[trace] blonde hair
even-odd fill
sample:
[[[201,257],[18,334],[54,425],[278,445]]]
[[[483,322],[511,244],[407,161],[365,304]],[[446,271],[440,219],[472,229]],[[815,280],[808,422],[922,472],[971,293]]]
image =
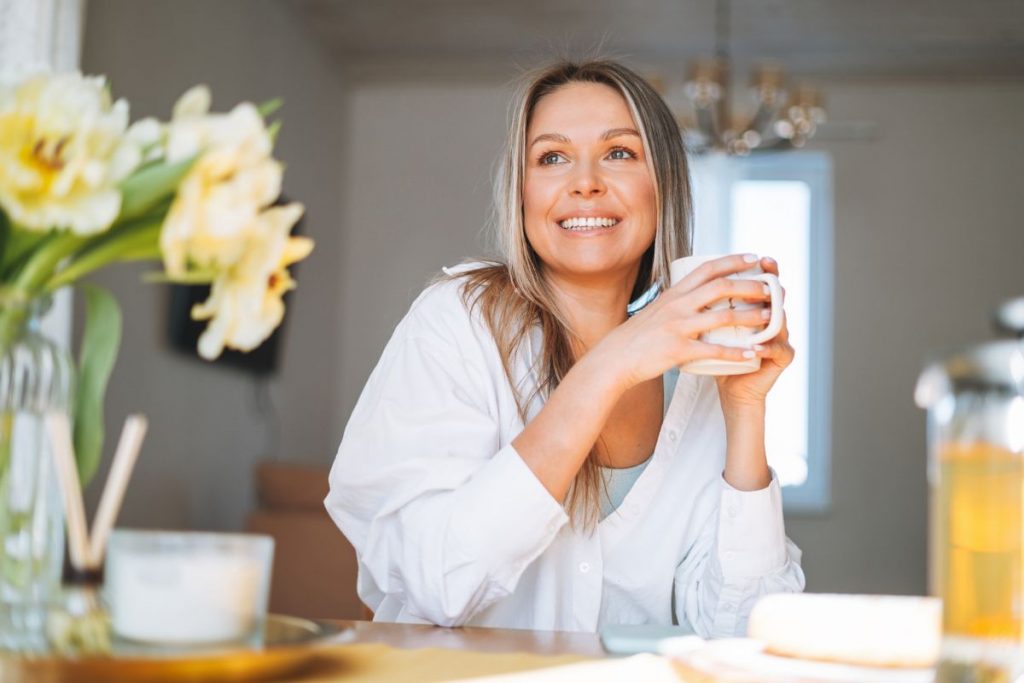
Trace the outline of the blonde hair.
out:
[[[635,298],[657,281],[663,288],[669,285],[669,265],[672,260],[689,255],[692,218],[691,198],[686,157],[679,126],[665,102],[641,76],[614,61],[591,60],[577,63],[564,61],[524,75],[510,107],[509,134],[495,182],[495,210],[493,230],[496,234],[498,257],[487,265],[460,276],[466,278],[462,291],[467,307],[478,307],[497,343],[505,374],[514,390],[521,419],[526,422],[527,407],[538,394],[546,398],[560,383],[577,359],[578,340],[566,320],[542,274],[540,260],[527,239],[523,220],[523,189],[527,130],[535,107],[543,97],[568,84],[577,82],[606,84],[624,97],[643,140],[650,171],[655,182],[658,219],[655,240],[644,254],[631,298]],[[574,522],[592,529],[598,520],[603,479],[593,449],[576,476],[564,506]],[[523,395],[519,379],[513,377],[511,359],[534,326],[539,326],[544,343],[535,369],[539,382],[530,396]]]

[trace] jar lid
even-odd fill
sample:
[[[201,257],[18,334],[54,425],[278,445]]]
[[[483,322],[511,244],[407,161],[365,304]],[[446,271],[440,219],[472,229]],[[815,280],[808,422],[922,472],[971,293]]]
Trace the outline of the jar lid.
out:
[[[995,316],[995,325],[999,331],[1010,334],[1018,338],[1024,338],[1024,296],[1009,300],[1000,306],[997,310]]]
[[[919,407],[929,408],[946,395],[970,391],[1016,396],[1024,396],[1024,340],[1000,340],[970,347],[943,360],[930,364],[919,377],[915,392],[915,401]]]

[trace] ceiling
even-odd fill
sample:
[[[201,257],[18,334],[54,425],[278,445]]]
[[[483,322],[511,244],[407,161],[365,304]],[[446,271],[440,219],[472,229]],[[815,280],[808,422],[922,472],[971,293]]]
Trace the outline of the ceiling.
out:
[[[713,0],[290,0],[291,9],[353,79],[417,75],[512,74],[516,69],[563,55],[576,56],[599,51],[672,81],[682,77],[687,59],[713,53],[715,45],[715,6]],[[755,59],[781,60],[789,72],[802,77],[835,79],[1024,80],[1024,0],[731,0],[728,44],[735,62],[741,66]]]

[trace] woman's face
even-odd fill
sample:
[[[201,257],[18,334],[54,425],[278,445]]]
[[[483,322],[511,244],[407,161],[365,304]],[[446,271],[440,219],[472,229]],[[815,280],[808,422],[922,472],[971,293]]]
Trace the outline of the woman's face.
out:
[[[549,273],[569,278],[602,276],[611,279],[634,276],[642,256],[654,240],[657,222],[655,183],[647,163],[647,152],[624,98],[610,86],[594,83],[569,83],[537,101],[527,132],[523,199],[526,236]]]

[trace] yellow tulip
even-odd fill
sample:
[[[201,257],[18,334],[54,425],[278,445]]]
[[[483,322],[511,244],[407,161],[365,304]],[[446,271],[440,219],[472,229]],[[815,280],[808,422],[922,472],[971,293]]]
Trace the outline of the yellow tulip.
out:
[[[243,351],[252,350],[268,337],[281,322],[284,312],[283,295],[296,286],[286,267],[304,258],[312,251],[313,241],[307,238],[289,236],[289,232],[305,210],[301,204],[294,203],[284,206],[274,207],[262,212],[257,218],[258,228],[251,233],[244,253],[236,265],[222,272],[213,283],[209,300],[192,308],[192,318],[211,321],[199,340],[199,354],[205,358],[214,360],[226,346]]]
[[[104,231],[112,224],[120,211],[121,197],[117,185],[139,165],[141,158],[140,146],[126,135],[129,115],[127,101],[112,102],[103,77],[85,77],[75,73],[31,77],[0,92],[0,205],[17,224],[29,230],[44,231],[56,228],[86,235]]]
[[[250,232],[259,230],[258,220],[260,213],[280,195],[283,168],[271,155],[272,143],[262,118],[253,104],[243,103],[227,114],[207,114],[210,97],[205,87],[200,86],[187,92],[176,104],[173,117],[167,128],[166,156],[169,164],[200,155],[182,182],[162,228],[160,245],[166,271],[172,278],[182,276],[191,269],[220,271],[229,268],[244,255]]]

